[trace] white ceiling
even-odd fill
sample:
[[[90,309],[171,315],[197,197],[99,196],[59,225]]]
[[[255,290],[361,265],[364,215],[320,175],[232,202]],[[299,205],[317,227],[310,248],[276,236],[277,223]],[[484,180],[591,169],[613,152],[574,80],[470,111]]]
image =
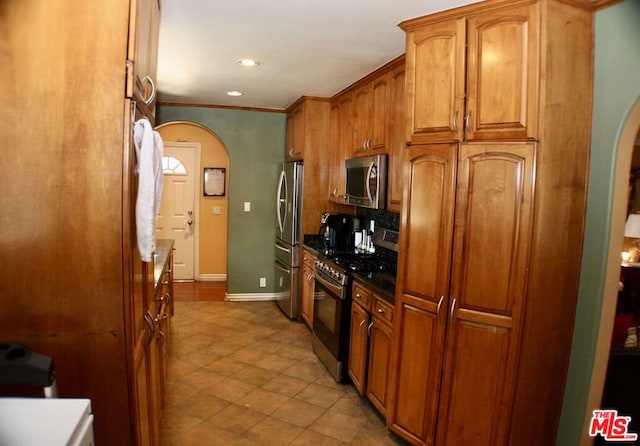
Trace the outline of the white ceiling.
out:
[[[470,0],[161,0],[161,14],[157,82],[161,102],[284,109],[302,95],[329,97],[404,52],[406,34],[396,25],[401,21],[477,1]],[[252,58],[261,62],[256,68],[241,67],[235,62],[242,58]],[[242,96],[233,98],[225,94],[231,90],[242,91]]]

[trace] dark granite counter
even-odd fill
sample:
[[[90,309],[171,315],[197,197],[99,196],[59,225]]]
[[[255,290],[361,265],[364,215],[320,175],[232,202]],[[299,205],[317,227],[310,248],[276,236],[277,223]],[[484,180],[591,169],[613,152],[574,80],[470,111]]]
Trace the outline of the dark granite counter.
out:
[[[156,242],[156,248],[154,256],[154,287],[158,288],[161,277],[166,264],[174,245],[174,240],[170,239],[157,239]]]
[[[396,279],[395,275],[388,272],[377,272],[354,272],[352,276],[354,279],[363,283],[381,297],[393,304],[395,301],[395,291]]]
[[[305,234],[303,237],[303,247],[315,255],[317,255],[321,253],[323,249],[323,239],[321,235],[311,234]]]

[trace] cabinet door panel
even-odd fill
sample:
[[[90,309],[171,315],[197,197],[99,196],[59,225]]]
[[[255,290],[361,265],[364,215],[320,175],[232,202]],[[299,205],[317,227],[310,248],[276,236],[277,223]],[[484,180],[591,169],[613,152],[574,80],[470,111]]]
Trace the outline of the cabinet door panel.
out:
[[[391,342],[392,332],[391,327],[382,322],[378,317],[374,316],[371,331],[370,339],[369,360],[367,378],[367,397],[383,416],[386,415],[387,404],[388,400],[388,374],[391,355]]]
[[[402,201],[403,187],[405,180],[403,172],[405,161],[405,151],[404,146],[405,142],[406,120],[405,79],[405,70],[404,65],[390,72],[390,85],[389,92],[391,112],[388,124],[389,142],[388,176],[387,193],[387,209],[391,212],[401,213],[402,209]]]
[[[390,394],[388,420],[389,429],[412,442],[422,443],[427,438],[433,437],[435,428],[442,359],[442,343],[445,325],[439,320],[437,306],[408,296],[401,296],[396,309],[397,325],[393,333],[393,367],[390,385]]]
[[[366,85],[354,91],[353,96],[354,125],[353,132],[352,152],[355,156],[360,152],[367,152],[366,142],[371,136],[371,124],[373,111],[371,106],[372,102],[372,87],[370,83]]]
[[[504,444],[513,395],[515,368],[522,320],[532,225],[533,165],[535,148],[533,144],[496,144],[483,145],[463,144],[460,150],[454,244],[451,297],[443,374],[442,397],[439,415],[438,444],[478,444],[497,445]],[[473,413],[473,422],[468,418]]]
[[[456,296],[461,307],[510,316],[524,285],[524,272],[521,265],[529,245],[531,195],[532,191],[533,151],[532,146],[489,146],[463,146],[459,165],[458,212],[456,225],[457,261],[456,265],[460,273],[456,276]]]
[[[370,150],[380,149],[384,151],[386,144],[388,109],[389,99],[388,101],[389,87],[389,75],[387,73],[372,82],[371,88],[372,92],[371,97],[371,111],[370,138],[369,146]]]
[[[404,238],[400,269],[403,282],[403,293],[430,299],[437,302],[440,297],[447,293],[449,274],[453,225],[453,215],[456,159],[456,145],[436,145],[410,148],[408,167],[409,183],[405,198],[407,205],[404,226]]]
[[[453,141],[462,139],[462,119],[464,112],[465,52],[465,23],[463,19],[455,19],[408,33],[406,61],[407,65],[407,101],[409,121],[408,126],[408,139],[413,142]]]
[[[504,366],[508,359],[510,330],[506,328],[461,321],[454,328],[455,343],[448,344],[447,368],[443,376],[444,383],[441,400],[445,409],[439,413],[437,445],[463,445],[492,446],[503,444],[503,439],[496,428],[496,422],[504,412],[503,390],[506,370]]]
[[[366,382],[368,343],[368,326],[370,322],[370,314],[358,305],[353,302],[352,306],[350,343],[348,372],[356,389],[361,395],[365,395]]]
[[[538,76],[538,31],[536,7],[522,6],[505,11],[484,13],[468,19],[467,100],[468,125],[466,140],[508,139],[519,139],[532,138],[536,136]]]

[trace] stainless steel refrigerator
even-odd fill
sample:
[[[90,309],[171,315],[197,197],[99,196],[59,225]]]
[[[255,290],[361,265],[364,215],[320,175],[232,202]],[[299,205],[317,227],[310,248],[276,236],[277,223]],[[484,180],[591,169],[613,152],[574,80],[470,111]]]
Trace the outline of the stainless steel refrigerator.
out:
[[[301,161],[283,163],[282,170],[279,176],[276,201],[276,233],[275,248],[276,252],[275,271],[275,290],[277,304],[290,319],[298,319],[300,314],[301,288],[300,278],[301,274],[300,266],[301,250],[301,217],[303,165]]]

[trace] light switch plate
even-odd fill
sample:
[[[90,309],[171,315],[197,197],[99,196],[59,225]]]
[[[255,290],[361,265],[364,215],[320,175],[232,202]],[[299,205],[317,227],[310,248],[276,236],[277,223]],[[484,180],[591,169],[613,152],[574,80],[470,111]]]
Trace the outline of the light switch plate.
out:
[[[219,206],[213,206],[212,210],[212,214],[216,215],[220,215],[221,213],[221,207]]]

